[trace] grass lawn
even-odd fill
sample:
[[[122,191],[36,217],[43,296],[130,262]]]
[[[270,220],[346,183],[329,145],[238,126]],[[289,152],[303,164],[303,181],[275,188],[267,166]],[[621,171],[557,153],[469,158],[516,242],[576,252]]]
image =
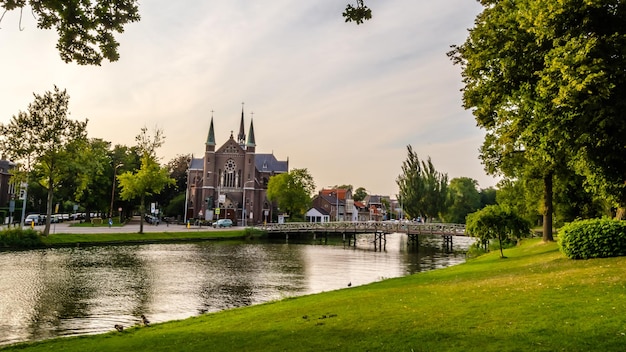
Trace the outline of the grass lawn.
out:
[[[506,259],[500,259],[497,251],[457,266],[340,290],[204,315],[199,317],[147,327],[128,328],[124,331],[99,335],[57,339],[8,347],[7,350],[51,351],[599,351],[620,351],[626,348],[626,257],[580,261],[565,259],[555,243],[543,243],[539,240],[527,240],[520,246],[505,251]]]
[[[79,244],[123,244],[142,243],[165,242],[177,242],[199,240],[197,241],[205,240],[249,238],[259,236],[261,236],[261,232],[250,229],[245,230],[215,231],[164,232],[147,232],[142,234],[136,233],[106,233],[84,234],[53,234],[41,238],[43,242],[46,246],[73,246]]]

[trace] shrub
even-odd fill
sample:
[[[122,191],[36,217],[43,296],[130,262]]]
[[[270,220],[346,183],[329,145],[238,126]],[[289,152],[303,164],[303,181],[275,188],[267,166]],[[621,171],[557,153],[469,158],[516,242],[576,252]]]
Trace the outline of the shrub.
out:
[[[568,257],[572,259],[584,259],[622,256],[626,255],[626,221],[615,220],[605,218],[601,219],[594,219],[574,221],[565,225],[559,230],[558,241],[561,251]]]
[[[0,232],[0,248],[31,248],[42,247],[43,243],[37,231],[30,229],[24,229],[15,228],[9,229]]]
[[[501,257],[504,258],[503,251],[505,247],[505,243],[508,239],[514,243],[520,238],[527,237],[530,233],[530,223],[518,215],[507,207],[496,205],[490,205],[474,213],[469,214],[466,219],[466,233],[479,239],[480,243],[484,244],[488,243],[492,239],[497,239]]]

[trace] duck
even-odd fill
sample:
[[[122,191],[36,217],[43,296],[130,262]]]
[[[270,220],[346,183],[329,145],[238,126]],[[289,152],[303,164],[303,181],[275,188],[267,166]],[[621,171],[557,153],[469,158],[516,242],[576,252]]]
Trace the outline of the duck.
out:
[[[142,322],[144,325],[145,326],[149,326],[150,324],[149,320],[147,319],[145,315],[141,314]]]
[[[119,324],[115,324],[114,327],[118,332],[122,332],[124,328],[123,326]]]
[[[350,287],[352,286],[352,284],[350,281],[347,286]]]

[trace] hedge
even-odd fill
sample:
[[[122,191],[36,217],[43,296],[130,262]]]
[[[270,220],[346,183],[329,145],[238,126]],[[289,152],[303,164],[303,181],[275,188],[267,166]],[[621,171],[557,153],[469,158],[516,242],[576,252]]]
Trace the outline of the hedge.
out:
[[[581,259],[598,258],[622,256],[626,256],[626,221],[615,220],[604,218],[602,219],[594,219],[574,221],[563,226],[559,231],[558,238],[560,249],[567,257],[574,259]]]

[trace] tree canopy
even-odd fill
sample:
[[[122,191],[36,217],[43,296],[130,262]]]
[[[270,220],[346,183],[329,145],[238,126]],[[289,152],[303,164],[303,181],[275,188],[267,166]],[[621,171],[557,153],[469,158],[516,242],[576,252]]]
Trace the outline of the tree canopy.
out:
[[[304,169],[294,169],[287,173],[283,173],[270,177],[267,190],[267,198],[272,202],[276,202],[278,208],[292,216],[301,217],[310,205],[311,201],[311,195],[315,188],[313,178],[305,167]]]
[[[135,172],[128,171],[116,177],[118,178],[121,189],[120,197],[124,200],[140,199],[140,213],[141,217],[140,224],[140,233],[143,233],[143,223],[145,212],[145,197],[160,193],[166,186],[175,184],[175,180],[170,177],[167,169],[160,166],[157,161],[156,153],[156,149],[162,145],[164,141],[163,131],[155,129],[154,135],[150,136],[147,132],[147,128],[144,127],[136,138],[138,144],[138,148],[141,153],[141,168]]]
[[[411,145],[407,145],[408,157],[402,164],[402,174],[398,176],[396,181],[399,187],[399,199],[403,205],[404,210],[408,216],[414,218],[422,216],[431,219],[439,216],[445,209],[447,200],[448,184],[448,178],[447,174],[441,173],[435,169],[430,157],[425,161],[420,161],[418,156],[413,150]]]
[[[123,32],[126,24],[139,21],[138,0],[118,0],[114,1],[104,0],[62,2],[54,1],[24,0],[0,0],[0,9],[4,9],[0,21],[8,11],[20,9],[20,24],[24,9],[28,4],[33,15],[36,19],[38,28],[43,29],[53,29],[60,35],[56,46],[62,60],[66,62],[75,62],[82,65],[100,65],[103,59],[116,62],[119,58],[118,48],[119,44],[114,35]]]
[[[48,91],[42,95],[34,94],[34,100],[28,107],[27,113],[20,111],[17,116],[13,116],[8,124],[0,126],[0,143],[2,151],[6,156],[23,165],[29,174],[36,167],[37,174],[41,177],[36,181],[47,190],[47,199],[46,204],[47,214],[44,235],[49,234],[54,190],[58,187],[64,174],[67,174],[67,168],[76,157],[77,153],[87,141],[86,121],[82,122],[68,119],[69,96],[65,90],[61,90],[55,86],[53,91]]]
[[[466,231],[469,235],[477,237],[483,242],[487,242],[492,239],[497,239],[500,246],[500,254],[504,259],[503,250],[503,241],[507,239],[517,239],[525,237],[530,234],[530,223],[515,213],[510,208],[498,205],[490,205],[474,213],[468,215],[466,227]]]
[[[626,17],[624,1],[585,1],[569,0],[554,2],[535,0],[493,0],[482,2],[485,8],[477,17],[466,41],[449,53],[454,62],[462,66],[464,107],[472,110],[479,127],[484,128],[487,132],[481,151],[481,158],[488,172],[514,178],[536,178],[544,181],[544,240],[551,240],[552,190],[553,177],[567,177],[569,169],[587,177],[585,186],[614,200],[617,206],[623,207],[626,199],[626,162],[622,156],[626,147],[624,136],[624,85],[626,75],[623,69]]]

